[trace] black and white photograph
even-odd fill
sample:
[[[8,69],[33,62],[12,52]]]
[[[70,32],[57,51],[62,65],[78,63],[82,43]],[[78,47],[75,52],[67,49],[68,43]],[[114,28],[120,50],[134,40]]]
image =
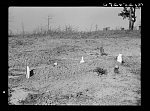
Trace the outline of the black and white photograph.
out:
[[[27,105],[70,106],[141,106],[141,7],[136,6],[120,7],[102,7],[92,6],[56,7],[17,7],[13,6],[8,8],[8,105]]]

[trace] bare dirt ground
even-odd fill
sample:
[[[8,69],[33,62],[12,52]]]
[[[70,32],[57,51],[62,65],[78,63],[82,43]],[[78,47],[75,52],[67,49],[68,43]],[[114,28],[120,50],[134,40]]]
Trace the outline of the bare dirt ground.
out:
[[[141,38],[122,37],[124,38],[109,38],[87,39],[51,39],[47,37],[43,37],[41,38],[9,38],[9,79],[9,90],[9,104],[23,104],[54,105],[140,105],[141,97],[141,56]],[[26,77],[26,65],[27,65],[34,70],[34,75],[28,79]],[[120,64],[116,62],[116,57],[119,53],[123,54],[123,58],[124,64]],[[119,74],[114,73],[114,69],[115,65],[119,65]],[[100,47],[102,47],[107,55],[102,56],[100,51]],[[80,64],[80,62],[82,55],[85,62]],[[98,72],[97,68],[105,70]],[[57,62],[57,66],[53,64]]]

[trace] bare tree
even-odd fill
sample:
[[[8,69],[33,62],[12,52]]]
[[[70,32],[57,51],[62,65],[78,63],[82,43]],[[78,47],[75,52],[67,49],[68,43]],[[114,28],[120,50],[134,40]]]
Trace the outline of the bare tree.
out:
[[[118,14],[118,16],[122,16],[124,18],[122,19],[128,18],[129,22],[129,30],[133,30],[134,26],[134,24],[136,21],[136,14],[135,16],[136,9],[139,9],[140,7],[133,6],[131,7],[124,7],[122,12],[121,10],[121,13]]]

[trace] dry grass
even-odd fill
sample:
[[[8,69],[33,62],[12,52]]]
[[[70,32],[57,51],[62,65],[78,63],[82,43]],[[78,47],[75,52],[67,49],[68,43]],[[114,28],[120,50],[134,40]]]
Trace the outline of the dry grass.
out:
[[[52,37],[48,36],[42,37],[38,37],[12,38],[14,37],[9,38],[9,68],[11,68],[10,73],[11,76],[21,76],[14,79],[9,79],[9,85],[15,90],[22,89],[30,91],[30,95],[27,96],[26,99],[20,101],[19,104],[46,104],[50,105],[55,104],[75,104],[77,105],[82,104],[86,105],[97,104],[101,105],[106,104],[106,105],[125,104],[136,105],[138,100],[136,102],[137,95],[140,100],[139,94],[134,93],[134,97],[132,96],[134,88],[134,91],[138,86],[140,90],[140,79],[135,78],[140,76],[141,58],[141,54],[140,49],[141,41],[139,37],[136,32],[130,32],[110,31],[109,33],[103,32],[81,33],[81,36],[75,36],[78,34],[66,34],[54,33]],[[116,63],[115,58],[119,53],[123,53],[123,58],[125,62],[120,68],[120,75],[115,75],[113,72],[113,68]],[[28,80],[25,77],[25,70],[26,61],[29,66],[35,69],[36,74]],[[96,95],[100,90],[104,90],[103,94],[108,93],[108,95],[101,97],[97,97]],[[106,74],[102,75],[100,70],[98,75],[96,68],[99,68],[106,70]],[[101,56],[100,47],[103,47],[105,53],[109,54]],[[121,99],[123,94],[126,98],[131,96],[134,98],[130,99]],[[81,64],[79,63],[83,55],[85,63]],[[116,93],[112,93],[110,92],[117,88]],[[57,66],[53,66],[56,61],[58,64]],[[123,93],[125,89],[129,89],[124,93]],[[120,102],[122,100],[125,102]],[[115,96],[119,98],[115,98]]]

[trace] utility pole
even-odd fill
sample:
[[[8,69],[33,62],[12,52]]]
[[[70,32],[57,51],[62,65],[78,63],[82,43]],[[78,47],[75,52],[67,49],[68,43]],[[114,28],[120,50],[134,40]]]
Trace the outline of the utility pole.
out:
[[[96,26],[96,32],[98,28],[98,27],[97,23]]]
[[[24,26],[23,21],[21,25],[22,25],[22,32],[24,38]]]
[[[53,18],[49,16],[48,17],[48,32],[49,30],[49,20]]]

